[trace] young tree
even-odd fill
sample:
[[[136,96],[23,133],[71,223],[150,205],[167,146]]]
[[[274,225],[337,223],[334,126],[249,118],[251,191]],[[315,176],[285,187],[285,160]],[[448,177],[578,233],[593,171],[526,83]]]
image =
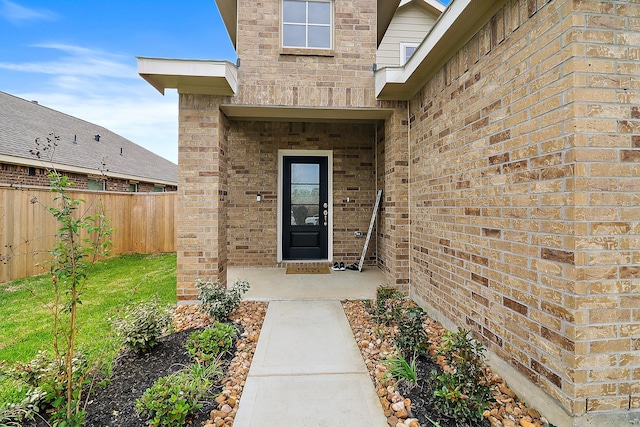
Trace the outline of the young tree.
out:
[[[46,206],[47,211],[55,217],[59,224],[55,245],[49,252],[52,257],[50,271],[54,291],[53,312],[53,346],[55,359],[64,365],[64,381],[66,385],[63,389],[66,394],[64,400],[66,407],[59,426],[80,425],[82,420],[80,402],[82,393],[83,373],[74,372],[74,360],[77,354],[75,342],[78,331],[78,308],[82,303],[81,297],[88,283],[89,275],[93,266],[100,258],[108,255],[110,244],[108,238],[111,234],[110,221],[104,216],[104,206],[99,204],[94,208],[97,213],[90,215],[85,211],[81,212],[80,208],[84,206],[85,200],[72,198],[67,189],[75,184],[51,166],[48,170],[51,190],[55,194],[53,206]],[[43,152],[49,151],[49,160],[52,160],[59,137],[50,133],[45,144],[36,139],[39,150],[35,153],[39,158]]]

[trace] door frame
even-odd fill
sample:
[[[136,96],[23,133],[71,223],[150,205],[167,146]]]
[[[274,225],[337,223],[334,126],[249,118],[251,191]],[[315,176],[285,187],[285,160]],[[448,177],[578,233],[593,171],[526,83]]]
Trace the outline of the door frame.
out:
[[[329,209],[327,240],[328,238],[327,259],[317,260],[300,260],[294,261],[299,263],[309,262],[326,261],[331,262],[333,259],[333,150],[306,150],[282,149],[278,151],[278,177],[277,200],[277,263],[283,262],[283,249],[282,251],[283,238],[282,234],[283,230],[283,175],[284,157],[290,156],[305,157],[327,157],[327,171],[328,211]]]

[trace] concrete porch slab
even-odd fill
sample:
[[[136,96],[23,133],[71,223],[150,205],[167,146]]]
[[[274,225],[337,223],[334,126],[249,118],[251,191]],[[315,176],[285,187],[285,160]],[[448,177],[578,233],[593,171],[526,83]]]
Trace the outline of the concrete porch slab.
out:
[[[286,274],[285,268],[229,268],[227,277],[230,284],[237,280],[247,280],[252,288],[244,295],[244,299],[258,301],[289,300],[332,300],[355,299],[375,299],[375,292],[377,287],[385,283],[384,273],[375,267],[365,267],[362,272],[348,270],[344,271],[333,271],[329,274]]]

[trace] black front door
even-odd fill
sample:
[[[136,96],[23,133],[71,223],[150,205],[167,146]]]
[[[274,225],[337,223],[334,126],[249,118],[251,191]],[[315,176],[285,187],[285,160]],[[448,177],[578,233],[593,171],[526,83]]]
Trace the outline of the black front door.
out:
[[[326,157],[291,157],[283,157],[283,259],[288,260],[299,260],[328,259],[328,254],[328,162]]]

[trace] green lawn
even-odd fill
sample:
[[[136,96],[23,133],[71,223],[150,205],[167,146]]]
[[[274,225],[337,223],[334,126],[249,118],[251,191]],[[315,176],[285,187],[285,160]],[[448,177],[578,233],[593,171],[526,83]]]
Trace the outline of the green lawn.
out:
[[[156,255],[129,254],[111,258],[96,264],[89,278],[89,282],[83,292],[82,304],[79,308],[79,320],[78,347],[90,355],[94,355],[109,347],[111,334],[108,319],[119,308],[131,303],[148,300],[157,295],[162,303],[176,304],[176,253]],[[15,362],[26,362],[34,358],[38,350],[52,350],[52,314],[47,305],[51,303],[53,295],[50,275],[42,275],[0,284],[0,361]]]

